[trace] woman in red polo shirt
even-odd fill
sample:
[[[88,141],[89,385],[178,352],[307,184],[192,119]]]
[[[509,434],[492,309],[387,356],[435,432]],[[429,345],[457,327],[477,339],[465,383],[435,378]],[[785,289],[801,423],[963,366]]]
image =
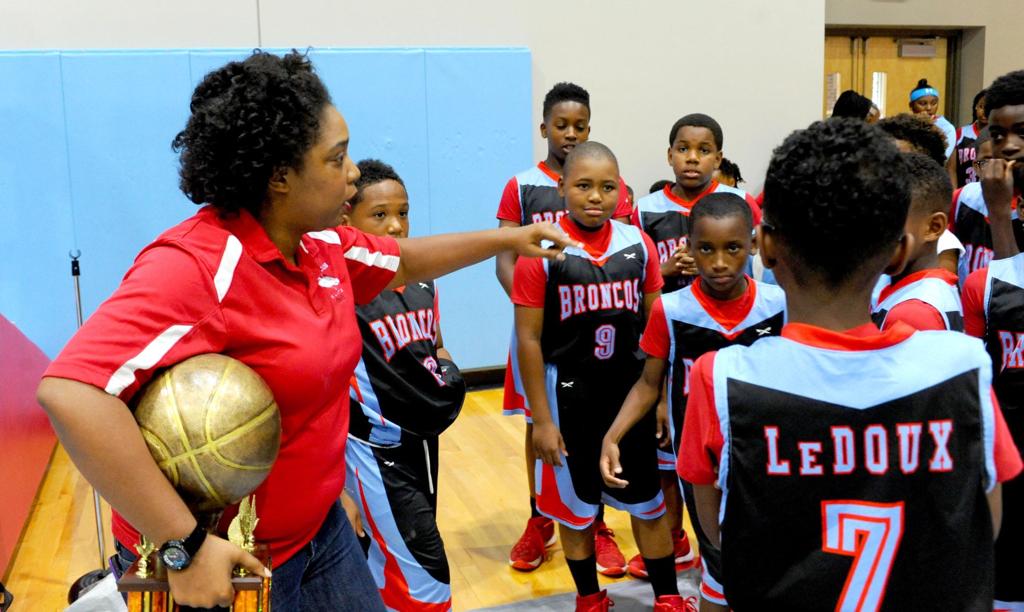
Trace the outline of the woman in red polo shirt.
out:
[[[340,224],[344,203],[355,195],[359,171],[347,154],[350,132],[308,59],[294,51],[283,57],[257,52],[242,62],[233,62],[207,75],[194,91],[188,124],[173,142],[181,157],[181,188],[194,203],[206,205],[196,215],[165,232],[142,251],[116,291],[85,324],[48,369],[37,393],[63,444],[82,473],[115,508],[114,529],[122,562],[141,532],[162,547],[166,565],[181,567],[168,575],[176,602],[196,606],[228,605],[233,594],[228,576],[237,564],[257,573],[265,571],[257,560],[216,535],[205,535],[149,454],[127,404],[157,370],[202,353],[222,353],[241,360],[259,373],[272,389],[282,415],[282,449],[269,477],[256,492],[261,516],[256,539],[269,544],[275,565],[272,604],[278,610],[371,610],[384,609],[352,531],[337,503],[345,480],[344,449],[348,426],[348,384],[362,348],[353,306],[371,301],[381,290],[439,276],[512,248],[524,256],[555,256],[570,240],[549,224],[402,240],[371,236]],[[556,243],[556,250],[541,248],[544,239]]]

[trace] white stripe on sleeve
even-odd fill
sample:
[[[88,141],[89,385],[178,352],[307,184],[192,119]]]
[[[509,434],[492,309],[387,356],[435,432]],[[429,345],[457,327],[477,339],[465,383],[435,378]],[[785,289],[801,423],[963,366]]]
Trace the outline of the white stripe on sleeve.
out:
[[[341,239],[338,233],[332,230],[321,230],[323,231],[310,232],[306,234],[308,237],[332,244],[341,245]]]
[[[236,267],[242,253],[242,246],[239,240],[233,235],[229,235],[221,260],[214,278],[214,282],[219,302],[223,301],[223,299],[230,287]]]
[[[158,363],[173,347],[182,337],[192,329],[193,325],[173,325],[164,331],[151,342],[138,354],[130,359],[116,370],[109,380],[105,388],[106,393],[117,396],[135,381],[135,372],[140,369],[149,369]]]
[[[353,260],[368,266],[386,269],[392,272],[397,272],[400,259],[398,256],[390,255],[385,254],[379,251],[369,251],[367,248],[358,246],[351,246],[344,255],[346,259]]]

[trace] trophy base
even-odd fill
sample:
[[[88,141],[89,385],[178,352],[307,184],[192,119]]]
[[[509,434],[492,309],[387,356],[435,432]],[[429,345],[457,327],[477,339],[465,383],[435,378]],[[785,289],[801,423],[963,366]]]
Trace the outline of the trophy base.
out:
[[[179,608],[170,594],[167,579],[167,570],[158,555],[154,554],[149,558],[147,577],[140,577],[138,571],[139,560],[135,561],[118,582],[118,590],[127,594],[128,599],[127,603],[129,612],[178,612]],[[231,580],[235,590],[235,599],[230,608],[233,612],[271,612],[270,592],[271,579],[248,574],[244,576],[234,575]],[[271,569],[271,561],[268,546],[258,544],[253,554],[266,568]]]

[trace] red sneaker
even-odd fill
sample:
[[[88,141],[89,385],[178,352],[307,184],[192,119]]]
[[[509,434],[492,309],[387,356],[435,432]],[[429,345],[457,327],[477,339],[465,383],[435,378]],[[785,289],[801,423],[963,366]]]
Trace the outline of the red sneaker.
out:
[[[679,595],[664,595],[656,598],[653,608],[654,612],[698,612],[697,602],[697,598],[693,596],[684,598]]]
[[[627,567],[627,571],[632,577],[642,579],[648,579],[648,574],[642,556],[639,553],[629,560]]]
[[[690,569],[696,566],[700,559],[695,555],[690,545],[686,532],[681,530],[677,532],[673,531],[674,559],[677,572]],[[641,555],[639,554],[630,559],[627,565],[627,570],[630,575],[636,578],[647,579],[648,575]]]
[[[537,568],[545,559],[545,548],[554,544],[556,540],[553,521],[543,516],[529,518],[525,531],[510,551],[509,564],[515,569],[521,571],[531,571]]]
[[[626,563],[624,557],[614,539],[614,532],[603,522],[595,523],[595,553],[597,569],[600,574],[610,577],[620,577],[626,574]]]
[[[685,531],[681,530],[679,531],[673,531],[674,557],[677,572],[690,569],[696,565],[698,560],[692,549]]]
[[[575,608],[576,612],[608,612],[609,608],[615,604],[607,595],[607,590],[602,590],[599,592],[583,597],[577,595]]]

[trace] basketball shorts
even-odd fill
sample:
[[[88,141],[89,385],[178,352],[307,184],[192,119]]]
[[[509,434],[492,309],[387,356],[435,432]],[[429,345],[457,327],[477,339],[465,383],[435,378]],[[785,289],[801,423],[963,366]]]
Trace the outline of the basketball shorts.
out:
[[[535,463],[537,506],[540,513],[574,529],[585,529],[592,524],[602,503],[626,511],[640,519],[654,519],[664,514],[665,508],[657,462],[654,411],[649,412],[620,442],[620,461],[623,469],[622,478],[630,482],[624,490],[607,487],[600,474],[599,464],[602,441],[630,389],[639,376],[642,360],[635,363],[611,365],[610,369],[588,370],[574,374],[561,371],[558,366],[546,364],[546,390],[553,421],[560,431],[569,456],[563,456],[563,466],[546,465],[539,460]]]
[[[712,544],[703,531],[697,511],[692,484],[680,479],[681,488],[685,504],[695,533],[698,539],[702,570],[700,593],[701,597],[707,601],[724,606],[728,605],[724,595],[724,591],[721,580],[721,553],[718,547]]]
[[[532,423],[532,415],[527,403],[525,389],[520,375],[517,351],[517,339],[514,329],[509,344],[509,351],[504,383],[503,414],[507,416],[522,415],[527,423]]]
[[[1015,479],[1002,483],[1002,523],[995,545],[995,589],[996,609],[1004,608],[1016,612],[1024,612],[1024,542],[1024,475],[1019,475]],[[1006,410],[1002,413],[1018,447],[1024,443],[1024,408]]]
[[[350,436],[346,450],[346,490],[359,506],[363,526],[369,537],[368,564],[386,607],[396,610],[447,610],[451,608],[450,573],[442,539],[436,525],[438,437],[419,438],[403,432],[403,445],[388,448],[376,447]]]

